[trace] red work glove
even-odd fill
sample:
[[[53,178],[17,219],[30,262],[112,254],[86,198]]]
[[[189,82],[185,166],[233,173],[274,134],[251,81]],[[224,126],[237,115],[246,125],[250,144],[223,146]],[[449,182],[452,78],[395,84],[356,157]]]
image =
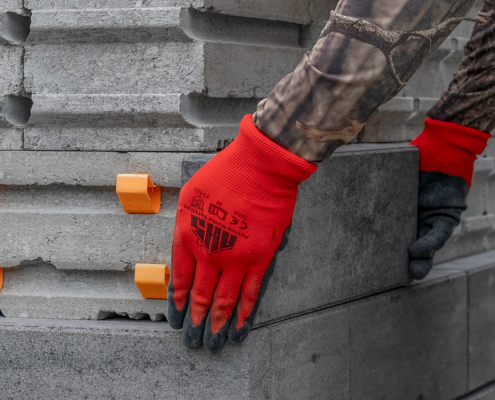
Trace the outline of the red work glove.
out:
[[[168,317],[170,325],[176,329],[182,328],[185,344],[190,348],[199,348],[203,343],[208,350],[216,352],[221,349],[227,336],[232,342],[240,343],[247,337],[276,262],[276,253],[285,247],[295,205],[299,184],[316,171],[317,166],[289,152],[266,137],[252,124],[252,116],[248,115],[243,119],[238,137],[224,150],[202,167],[182,189],[180,194],[174,236],[171,280],[169,286],[169,306]]]
[[[453,123],[440,121],[428,118],[425,122],[425,130],[410,144],[418,146],[420,154],[418,219],[418,239],[409,248],[410,263],[409,268],[411,276],[415,279],[423,279],[432,269],[435,252],[442,248],[451,235],[454,229],[460,222],[461,214],[467,207],[466,202],[473,175],[474,164],[478,155],[483,152],[491,135],[487,133]]]

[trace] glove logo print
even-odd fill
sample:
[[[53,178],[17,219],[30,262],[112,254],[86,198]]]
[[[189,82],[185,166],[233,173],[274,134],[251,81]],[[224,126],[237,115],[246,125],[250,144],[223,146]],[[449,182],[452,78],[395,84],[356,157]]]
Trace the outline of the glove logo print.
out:
[[[194,197],[191,203],[191,207],[199,210],[202,212],[204,212],[204,203],[203,199],[199,196],[195,196],[197,197]]]
[[[210,255],[221,251],[232,249],[237,241],[237,237],[216,226],[211,223],[197,217],[198,216],[191,215],[191,224],[194,233],[197,237],[199,242],[206,250]]]
[[[210,203],[209,210],[208,210],[210,214],[217,216],[222,220],[225,220],[227,216],[228,212],[220,208],[221,204],[222,203],[217,202],[217,206],[212,203]]]

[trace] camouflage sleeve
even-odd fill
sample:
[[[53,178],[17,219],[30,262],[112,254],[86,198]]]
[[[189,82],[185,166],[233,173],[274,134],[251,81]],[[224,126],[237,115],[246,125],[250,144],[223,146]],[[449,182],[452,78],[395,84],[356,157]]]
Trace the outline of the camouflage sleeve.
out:
[[[394,97],[404,86],[424,60],[441,44],[472,7],[474,0],[341,0],[312,50],[306,54],[294,72],[282,79],[265,100],[260,103],[253,117],[255,125],[270,138],[292,152],[311,162],[319,162],[330,156],[338,147],[352,140],[379,106]]]
[[[470,40],[464,48],[464,58],[449,87],[437,104],[429,111],[428,116],[433,119],[454,123],[490,133],[495,127],[495,0],[484,0],[484,5],[477,17],[475,27]]]

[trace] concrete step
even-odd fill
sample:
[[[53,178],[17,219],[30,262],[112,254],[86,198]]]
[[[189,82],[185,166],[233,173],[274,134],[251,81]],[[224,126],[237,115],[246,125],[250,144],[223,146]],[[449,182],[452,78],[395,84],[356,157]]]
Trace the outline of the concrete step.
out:
[[[31,152],[4,152],[0,164],[2,189],[0,193],[0,214],[4,222],[0,228],[0,265],[10,268],[6,273],[4,288],[0,293],[0,309],[9,317],[28,316],[34,318],[100,318],[103,312],[127,312],[135,315],[137,306],[116,308],[112,299],[118,298],[126,301],[137,293],[132,281],[123,276],[138,263],[170,263],[172,236],[179,187],[211,156],[180,153],[137,153]],[[288,248],[280,255],[277,269],[259,313],[258,324],[282,319],[403,284],[408,281],[407,268],[407,248],[416,236],[417,157],[415,148],[401,145],[359,145],[344,146],[329,160],[321,166],[315,175],[301,186]],[[162,187],[162,209],[158,215],[128,215],[123,212],[114,188],[117,173],[150,173],[154,181]],[[68,291],[75,299],[84,298],[77,313],[65,306]],[[79,271],[86,271],[88,283],[78,288]],[[140,313],[156,314],[156,310],[143,301]],[[92,281],[99,282],[89,296],[84,295],[85,287]],[[25,291],[34,281],[44,288]],[[108,270],[121,271],[122,275],[98,273]],[[122,287],[107,292],[106,287]],[[36,267],[48,272],[37,273]]]
[[[189,351],[180,342],[180,332],[172,331],[166,322],[82,321],[18,319],[0,318],[0,367],[3,373],[0,388],[4,397],[10,399],[81,399],[85,398],[118,399],[279,399],[324,398],[362,400],[382,397],[405,400],[454,400],[493,381],[495,377],[494,337],[491,333],[495,327],[493,311],[495,251],[438,266],[426,281],[372,296],[254,330],[243,345],[228,345],[219,355],[210,355],[205,350]],[[488,394],[474,399],[489,399]]]

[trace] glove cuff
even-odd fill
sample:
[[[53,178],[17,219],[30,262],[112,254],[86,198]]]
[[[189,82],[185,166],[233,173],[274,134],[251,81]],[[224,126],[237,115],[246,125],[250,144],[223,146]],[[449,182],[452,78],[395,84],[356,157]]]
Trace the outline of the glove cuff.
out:
[[[317,169],[317,165],[313,164],[290,152],[271,140],[255,127],[252,121],[252,115],[247,115],[241,121],[239,134],[235,140],[208,163],[204,167],[212,176],[234,191],[258,200],[282,203],[294,200],[300,183],[310,177]]]
[[[473,128],[467,127],[453,123],[436,120],[429,118],[425,120],[425,130],[413,141],[410,144],[418,147],[420,152],[420,171],[439,172],[463,178],[471,188],[474,166],[478,154],[482,153],[487,145],[487,141],[491,138],[491,134],[479,131]]]

